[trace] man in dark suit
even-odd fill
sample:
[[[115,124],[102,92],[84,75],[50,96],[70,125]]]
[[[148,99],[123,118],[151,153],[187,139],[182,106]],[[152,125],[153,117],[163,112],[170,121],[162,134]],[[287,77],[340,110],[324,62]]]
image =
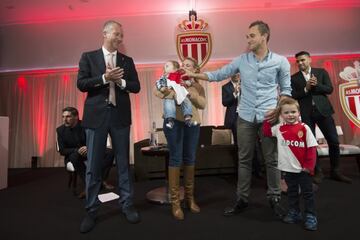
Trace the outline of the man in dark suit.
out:
[[[81,125],[81,120],[79,120],[78,111],[75,107],[65,107],[62,111],[63,124],[56,129],[57,137],[57,147],[59,152],[64,158],[65,167],[69,161],[71,162],[75,170],[83,181],[85,184],[85,174],[86,168],[85,161],[87,161],[87,153],[86,140],[85,129]],[[109,174],[110,169],[112,165],[114,156],[112,151],[109,147],[106,151],[102,166],[103,187],[109,190],[113,189],[113,186],[109,184],[105,181]],[[81,192],[79,195],[79,199],[85,197],[85,192]]]
[[[121,211],[130,223],[138,223],[141,217],[133,205],[133,192],[132,183],[129,174],[129,142],[131,119],[131,110],[129,93],[138,93],[140,90],[140,85],[133,60],[129,57],[118,52],[117,50],[123,39],[123,32],[121,24],[115,21],[110,20],[105,23],[103,29],[103,44],[102,48],[94,51],[83,53],[80,60],[77,84],[79,90],[83,92],[87,92],[87,97],[85,101],[83,121],[82,124],[86,130],[86,143],[88,150],[87,156],[88,160],[86,175],[86,209],[87,213],[80,226],[80,232],[84,233],[93,229],[100,203],[97,196],[101,185],[100,179],[101,173],[101,161],[98,160],[103,158],[106,147],[106,140],[109,132],[111,138],[116,161],[120,196],[119,202],[121,207]]]
[[[231,81],[222,86],[222,103],[225,108],[226,106],[226,110],[224,124],[225,127],[232,130],[235,146],[237,143],[237,130],[236,132],[237,120],[238,115],[237,112],[238,101],[240,94],[240,78],[239,74],[236,74],[231,77]]]
[[[332,83],[326,70],[321,68],[311,68],[311,58],[309,53],[305,51],[301,51],[295,55],[296,61],[300,71],[291,76],[292,96],[299,101],[302,122],[308,124],[315,136],[315,125],[318,125],[324,136],[329,146],[329,154],[331,170],[330,176],[333,180],[351,183],[351,179],[341,174],[339,167],[340,155],[339,142],[335,124],[332,114],[334,113],[333,107],[326,96],[332,94],[333,88]],[[320,183],[324,176],[320,167],[318,159],[317,160],[315,170],[315,175],[313,179],[315,183]]]

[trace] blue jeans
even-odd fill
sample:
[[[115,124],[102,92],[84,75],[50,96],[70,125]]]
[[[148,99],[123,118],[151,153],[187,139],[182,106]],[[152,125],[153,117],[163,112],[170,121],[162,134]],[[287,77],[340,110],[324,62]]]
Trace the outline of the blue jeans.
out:
[[[199,138],[200,130],[200,126],[198,125],[189,127],[185,126],[184,122],[182,122],[175,120],[174,125],[172,129],[165,127],[165,120],[163,128],[165,136],[166,136],[168,148],[169,148],[169,167],[179,167],[183,164],[187,166],[191,166],[195,165],[196,153]]]
[[[309,214],[316,215],[315,213],[314,192],[313,194],[312,179],[310,174],[305,172],[297,173],[284,172],[284,177],[286,182],[288,186],[288,190],[287,192],[289,208],[300,212],[300,201],[299,186],[301,190],[301,195],[303,196],[304,202],[304,208],[305,214]]]
[[[164,99],[164,117],[165,119],[170,118],[176,118],[176,107],[175,100],[173,99]],[[192,115],[192,106],[191,101],[187,98],[185,98],[183,102],[182,102],[180,106],[184,116],[187,115]]]

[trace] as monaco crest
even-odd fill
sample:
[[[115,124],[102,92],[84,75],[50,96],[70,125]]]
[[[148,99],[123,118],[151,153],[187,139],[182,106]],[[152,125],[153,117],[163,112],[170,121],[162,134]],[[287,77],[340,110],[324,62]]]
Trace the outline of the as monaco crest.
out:
[[[211,34],[204,31],[207,27],[209,25],[201,19],[197,20],[197,16],[195,11],[189,11],[189,20],[183,20],[178,26],[182,33],[177,34],[177,49],[178,57],[183,61],[187,57],[191,57],[197,60],[200,68],[204,66],[209,59],[211,54],[212,47]]]
[[[351,67],[345,67],[343,71],[339,74],[342,79],[347,82],[339,85],[339,95],[342,108],[346,116],[360,129],[360,64],[357,60],[354,63],[355,68]]]

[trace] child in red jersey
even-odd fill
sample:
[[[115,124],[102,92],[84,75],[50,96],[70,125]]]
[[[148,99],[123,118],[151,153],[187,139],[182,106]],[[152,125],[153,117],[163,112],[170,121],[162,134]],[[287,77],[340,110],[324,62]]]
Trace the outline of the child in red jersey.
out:
[[[317,219],[315,211],[314,195],[311,176],[314,172],[316,157],[316,150],[317,142],[309,127],[305,124],[301,123],[299,119],[300,115],[298,102],[291,98],[286,97],[280,101],[277,112],[280,122],[272,127],[269,121],[264,121],[263,129],[264,135],[270,137],[272,136],[277,138],[278,154],[278,168],[283,172],[285,180],[288,186],[287,194],[288,198],[289,210],[287,215],[282,219],[286,223],[296,223],[302,221],[302,216],[299,203],[300,201],[299,186],[303,195],[305,218],[304,226],[306,230],[317,230]]]

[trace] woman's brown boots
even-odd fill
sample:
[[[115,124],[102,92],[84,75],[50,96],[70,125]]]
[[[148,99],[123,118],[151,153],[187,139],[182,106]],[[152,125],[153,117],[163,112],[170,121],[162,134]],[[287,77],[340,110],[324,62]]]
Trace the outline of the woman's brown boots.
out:
[[[185,199],[185,205],[190,209],[192,213],[198,213],[200,212],[200,208],[199,207],[196,203],[194,199],[194,186],[195,170],[195,166],[184,166],[184,179]]]
[[[168,172],[169,182],[169,186],[170,198],[172,209],[172,213],[175,218],[179,220],[183,220],[184,218],[184,214],[181,208],[180,203],[180,176],[180,167],[169,167]]]
[[[184,220],[184,214],[181,208],[180,202],[180,167],[169,167],[168,170],[169,184],[169,188],[172,211],[173,216],[178,220]],[[201,208],[195,203],[194,196],[194,176],[195,170],[194,166],[184,166],[184,177],[185,199],[185,203],[193,213],[199,213]]]

